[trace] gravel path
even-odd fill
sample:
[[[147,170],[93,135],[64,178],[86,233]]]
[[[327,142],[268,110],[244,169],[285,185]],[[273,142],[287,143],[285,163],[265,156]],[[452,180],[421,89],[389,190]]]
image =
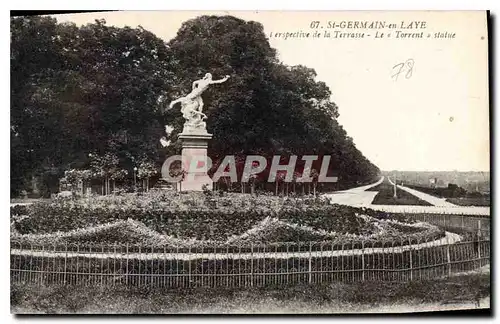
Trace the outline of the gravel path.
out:
[[[378,193],[377,191],[366,191],[369,189],[378,185],[384,181],[384,176],[380,180],[372,184],[364,186],[336,192],[334,193],[324,194],[324,197],[329,199],[332,203],[351,206],[357,207],[362,206],[366,206],[370,205],[374,198]]]
[[[458,206],[448,202],[447,203],[445,198],[439,198],[426,193],[421,192],[414,189],[399,185],[397,185],[397,188],[405,191],[433,205],[433,206],[446,207],[456,207]],[[389,177],[388,179],[391,185],[395,185],[394,184]]]
[[[385,181],[383,177],[378,181],[369,185],[350,189],[333,193],[325,194],[323,196],[330,199],[331,203],[346,205],[354,207],[365,207],[380,211],[398,213],[415,213],[438,214],[478,215],[481,216],[490,216],[490,207],[464,206],[459,206],[446,202],[442,199],[402,186],[397,185],[399,189],[404,190],[413,195],[434,205],[433,206],[393,205],[376,205],[372,204],[373,199],[379,193],[376,191],[365,191]],[[393,184],[389,178],[389,182]]]

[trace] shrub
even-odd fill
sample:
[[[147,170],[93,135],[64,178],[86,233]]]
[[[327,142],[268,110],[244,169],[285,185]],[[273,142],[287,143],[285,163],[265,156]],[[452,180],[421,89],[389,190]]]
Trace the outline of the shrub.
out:
[[[29,213],[27,205],[17,205],[10,207],[10,212],[11,216],[17,216],[26,215]]]

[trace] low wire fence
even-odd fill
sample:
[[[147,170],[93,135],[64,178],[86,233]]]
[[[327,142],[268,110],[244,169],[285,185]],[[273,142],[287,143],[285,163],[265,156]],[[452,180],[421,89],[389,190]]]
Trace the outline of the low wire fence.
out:
[[[394,213],[399,213],[412,214],[417,213],[422,214],[424,213],[434,215],[444,214],[453,215],[464,215],[485,216],[489,216],[491,207],[485,206],[430,206],[408,205],[374,205],[372,204],[366,207],[379,211]]]
[[[356,242],[341,244],[337,242],[301,242],[270,245],[257,245],[196,248],[160,248],[126,245],[107,245],[93,246],[75,245],[53,246],[28,246],[11,241],[11,282],[18,283],[106,286],[120,285],[177,288],[204,287],[244,287],[282,285],[302,283],[314,283],[380,281],[406,281],[430,279],[473,270],[488,264],[490,259],[490,239],[471,235],[461,241],[459,235],[449,236],[427,242],[389,242],[378,244],[371,242]]]
[[[429,223],[440,227],[446,230],[454,232],[471,232],[483,238],[489,238],[491,229],[490,216],[480,216],[445,214],[433,214],[421,213],[411,214],[409,213],[404,215],[411,219]]]

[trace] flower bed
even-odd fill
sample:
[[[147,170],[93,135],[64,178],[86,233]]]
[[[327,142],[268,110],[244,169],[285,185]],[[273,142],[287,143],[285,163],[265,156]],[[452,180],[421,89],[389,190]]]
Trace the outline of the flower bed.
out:
[[[375,187],[368,189],[370,191],[378,191],[378,194],[373,198],[372,204],[381,205],[412,205],[431,206],[431,204],[403,190],[398,189],[396,199],[394,196],[394,186],[389,183],[386,178],[383,182]]]
[[[25,205],[17,205],[10,207],[10,213],[11,221],[15,220],[21,217],[28,215],[30,212],[27,206]]]
[[[437,227],[415,226],[415,221],[410,221],[403,215],[384,213],[365,208],[357,208],[340,205],[331,205],[320,199],[285,199],[269,196],[251,197],[247,195],[218,196],[213,194],[207,195],[202,193],[180,194],[168,192],[154,192],[149,194],[83,198],[79,199],[57,199],[48,203],[41,203],[30,206],[23,211],[15,211],[18,214],[27,212],[27,216],[21,217],[12,222],[12,232],[14,236],[26,239],[30,237],[49,241],[53,239],[68,242],[126,243],[155,244],[160,241],[167,245],[182,242],[246,243],[250,241],[267,243],[293,241],[318,241],[340,239],[348,240],[355,239],[382,240],[405,236],[429,235],[436,237],[444,234]]]
[[[305,226],[301,226],[274,218],[267,217],[257,225],[241,234],[231,236],[223,240],[209,240],[193,238],[177,238],[167,234],[158,233],[140,222],[132,220],[119,220],[114,222],[76,230],[43,234],[27,234],[11,233],[11,239],[18,245],[72,245],[70,244],[99,246],[108,245],[120,245],[129,244],[152,248],[211,248],[227,246],[248,246],[252,244],[273,246],[285,243],[295,243],[302,242],[302,247],[307,247],[303,242],[331,242],[330,249],[341,249],[341,246],[347,244],[353,248],[360,248],[362,244],[367,247],[387,247],[419,243],[444,237],[444,232],[435,226],[424,223],[420,223],[413,226],[416,230],[409,234],[403,236],[401,232],[393,227],[394,222],[371,220],[376,223],[374,232],[369,235],[359,235],[347,233],[331,232],[323,230],[318,230]],[[401,227],[406,226],[399,223]]]

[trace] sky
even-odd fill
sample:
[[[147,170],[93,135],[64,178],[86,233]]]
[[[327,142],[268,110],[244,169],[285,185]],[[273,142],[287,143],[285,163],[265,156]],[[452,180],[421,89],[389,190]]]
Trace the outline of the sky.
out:
[[[253,20],[261,23],[272,47],[276,48],[281,62],[288,65],[304,65],[317,71],[317,80],[325,82],[332,91],[332,99],[339,107],[339,120],[360,151],[382,170],[435,171],[490,171],[487,36],[485,14],[481,12],[345,12],[295,12],[265,11],[257,12],[245,11],[229,12],[209,12],[220,15],[228,14],[247,20]],[[325,26],[328,22],[355,21],[382,21],[390,21],[398,25],[417,21],[426,23],[425,33],[446,32],[456,34],[454,39],[369,39],[323,38],[315,39],[270,37],[270,33],[289,32],[312,32],[311,21],[318,21]],[[187,11],[128,11],[57,15],[58,22],[70,21],[79,25],[93,22],[97,19],[104,18],[108,25],[136,27],[140,25],[166,41],[172,39],[183,22],[207,12]],[[410,59],[414,61],[411,77],[407,78],[402,73],[397,80],[393,78],[394,66]]]

